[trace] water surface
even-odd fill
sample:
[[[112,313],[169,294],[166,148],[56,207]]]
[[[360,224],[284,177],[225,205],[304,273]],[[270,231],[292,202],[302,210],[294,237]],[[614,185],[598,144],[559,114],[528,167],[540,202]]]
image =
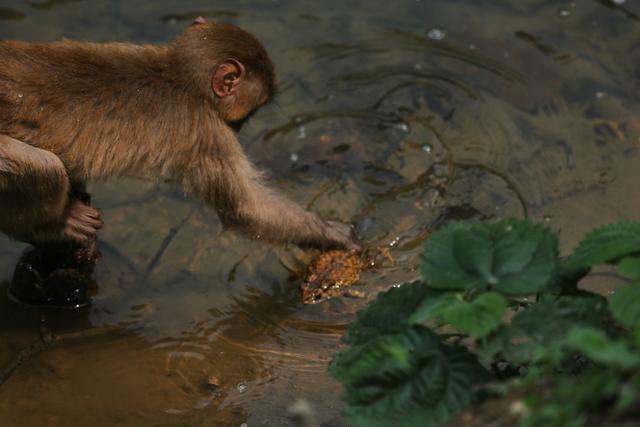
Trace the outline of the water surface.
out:
[[[197,15],[238,24],[256,34],[269,49],[278,70],[280,92],[276,103],[255,115],[240,137],[252,159],[269,174],[274,187],[327,218],[355,222],[366,243],[389,245],[396,265],[363,275],[369,295],[418,276],[420,249],[431,232],[451,220],[472,218],[527,217],[558,230],[566,252],[587,229],[612,221],[640,219],[638,151],[640,147],[640,7],[636,2],[528,0],[352,1],[342,2],[286,1],[157,1],[6,0],[0,8],[0,39],[53,40],[63,37],[94,41],[169,42]],[[129,179],[91,184],[95,205],[102,209],[106,225],[100,236],[103,259],[97,271],[98,288],[93,306],[79,311],[43,310],[16,305],[6,299],[4,289],[24,245],[0,238],[0,368],[11,373],[0,387],[0,419],[3,425],[112,425],[291,426],[286,410],[297,397],[311,401],[322,426],[346,426],[340,415],[339,386],[324,373],[345,326],[367,301],[340,299],[313,306],[301,306],[297,292],[300,271],[309,253],[247,240],[223,231],[212,210],[167,185]],[[53,335],[53,342],[40,346],[42,332]]]

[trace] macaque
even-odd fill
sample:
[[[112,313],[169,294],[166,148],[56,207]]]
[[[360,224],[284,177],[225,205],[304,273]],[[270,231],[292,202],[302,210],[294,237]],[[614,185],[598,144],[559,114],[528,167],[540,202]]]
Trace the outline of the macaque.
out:
[[[89,180],[130,175],[168,179],[177,183],[187,192],[213,206],[224,225],[254,238],[306,247],[360,249],[352,225],[323,220],[265,186],[261,174],[246,157],[236,135],[244,120],[273,97],[275,89],[274,67],[264,48],[254,36],[233,25],[207,21],[199,17],[170,45],[137,45],[125,43],[88,43],[66,40],[47,43],[0,41],[0,230],[16,239],[36,244],[53,241],[92,242],[102,225],[100,212],[73,195]]]

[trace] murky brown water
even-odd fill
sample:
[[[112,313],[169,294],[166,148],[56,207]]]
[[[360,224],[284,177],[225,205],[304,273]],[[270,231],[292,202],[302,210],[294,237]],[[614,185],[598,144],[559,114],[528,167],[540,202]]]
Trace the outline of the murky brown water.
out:
[[[324,216],[354,222],[369,244],[391,244],[396,266],[365,274],[369,294],[417,276],[419,250],[432,229],[452,219],[526,216],[559,230],[565,251],[590,227],[612,221],[640,218],[640,162],[640,6],[637,1],[478,0],[330,2],[304,1],[157,1],[4,0],[0,8],[0,38],[51,40],[63,37],[102,41],[168,42],[198,14],[239,24],[255,33],[266,44],[278,68],[281,90],[278,102],[253,118],[241,137],[253,159],[272,174],[275,187]],[[341,426],[339,388],[325,373],[326,364],[337,347],[345,324],[366,301],[340,299],[313,306],[301,306],[297,292],[298,279],[288,270],[299,268],[304,254],[292,248],[276,248],[223,232],[213,212],[168,186],[134,180],[93,183],[94,204],[102,209],[107,225],[101,235],[103,260],[97,273],[99,289],[92,307],[76,312],[25,308],[6,300],[4,289],[23,246],[0,236],[0,369],[15,368],[0,387],[0,423],[4,426],[113,425],[288,426],[287,407],[298,397],[312,401],[322,426]],[[53,343],[39,345],[42,328],[54,334]]]

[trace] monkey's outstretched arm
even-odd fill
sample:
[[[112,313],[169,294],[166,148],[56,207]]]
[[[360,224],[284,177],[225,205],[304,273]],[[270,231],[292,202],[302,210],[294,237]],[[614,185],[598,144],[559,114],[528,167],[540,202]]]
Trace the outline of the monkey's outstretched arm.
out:
[[[283,243],[292,243],[302,247],[313,247],[323,249],[335,248],[359,250],[359,246],[355,241],[355,233],[352,226],[330,221],[324,221],[312,212],[307,211],[297,204],[276,193],[262,184],[256,173],[252,173],[236,175],[236,183],[241,182],[242,192],[238,198],[233,201],[223,195],[218,198],[218,213],[225,224],[242,232],[253,238]],[[245,182],[244,177],[250,177]]]
[[[324,220],[266,187],[262,182],[260,174],[247,159],[235,139],[233,152],[201,159],[197,171],[187,180],[186,184],[197,191],[199,196],[214,206],[224,225],[256,239],[261,239],[278,243],[291,243],[304,247],[314,247],[323,249],[334,248],[360,251],[353,227],[347,224]]]
[[[69,201],[70,182],[64,164],[56,155],[49,151],[40,149],[4,135],[0,135],[0,229],[10,236],[24,241],[37,242],[65,239],[83,242],[95,237],[96,232],[102,225],[98,211],[77,201]]]

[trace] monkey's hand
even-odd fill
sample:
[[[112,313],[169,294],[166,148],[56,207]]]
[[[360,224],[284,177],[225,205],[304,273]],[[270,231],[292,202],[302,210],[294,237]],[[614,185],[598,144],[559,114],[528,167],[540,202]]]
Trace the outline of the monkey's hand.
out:
[[[328,243],[329,248],[333,248],[344,249],[358,253],[362,251],[362,247],[359,242],[353,225],[341,223],[333,221],[325,221],[326,226],[324,232],[325,238]]]
[[[97,237],[97,232],[103,225],[99,211],[79,201],[74,201],[66,208],[63,226],[63,238],[83,244],[93,241]]]

